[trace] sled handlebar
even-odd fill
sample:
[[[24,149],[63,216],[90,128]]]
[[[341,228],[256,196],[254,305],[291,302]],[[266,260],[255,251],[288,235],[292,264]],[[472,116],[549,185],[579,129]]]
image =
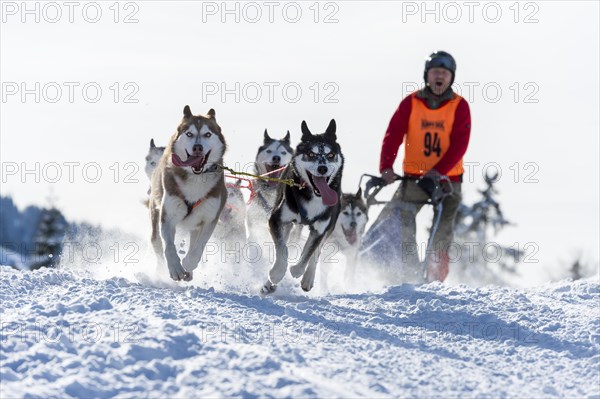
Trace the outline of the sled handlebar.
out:
[[[360,179],[359,184],[362,188],[362,179],[366,177],[370,179],[366,183],[365,188],[364,197],[367,203],[367,206],[384,204],[388,201],[380,201],[375,198],[380,191],[388,184],[382,177],[368,174],[363,174]],[[400,180],[406,179],[402,176],[395,174],[394,177],[394,182]]]

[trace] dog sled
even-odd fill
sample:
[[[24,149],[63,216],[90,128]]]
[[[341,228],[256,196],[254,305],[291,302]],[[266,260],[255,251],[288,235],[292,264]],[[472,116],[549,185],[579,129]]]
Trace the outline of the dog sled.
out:
[[[363,193],[368,210],[373,206],[385,206],[377,219],[365,233],[359,253],[359,263],[377,269],[385,277],[404,282],[422,283],[430,280],[427,274],[426,259],[421,261],[419,265],[409,265],[403,261],[402,238],[403,234],[401,221],[400,208],[387,201],[383,201],[377,198],[383,188],[388,185],[382,177],[366,174],[362,174],[359,184],[362,188],[363,179],[367,179]],[[430,250],[434,237],[439,225],[442,213],[443,201],[447,196],[452,195],[452,186],[444,179],[433,186],[427,187],[427,191],[431,194],[429,200],[423,204],[432,205],[437,211],[430,231],[430,235],[426,249],[426,254]],[[403,176],[395,175],[394,183],[409,179]]]

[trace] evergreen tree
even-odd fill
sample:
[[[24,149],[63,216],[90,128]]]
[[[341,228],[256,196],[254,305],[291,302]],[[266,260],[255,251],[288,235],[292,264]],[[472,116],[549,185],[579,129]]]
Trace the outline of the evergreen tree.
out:
[[[460,247],[461,255],[458,262],[461,267],[462,279],[471,279],[483,283],[495,283],[502,278],[497,272],[516,273],[515,267],[525,254],[522,250],[503,246],[495,243],[491,244],[489,240],[491,230],[493,235],[497,234],[503,227],[513,224],[506,220],[501,210],[500,205],[496,198],[497,191],[494,186],[497,176],[485,176],[486,189],[479,191],[483,198],[470,206],[461,203],[455,222],[455,241]],[[483,249],[489,249],[496,253],[490,255]],[[491,263],[490,259],[495,259]]]
[[[67,228],[67,223],[63,215],[54,205],[54,201],[51,196],[49,200],[51,207],[42,211],[35,235],[33,241],[34,247],[33,254],[33,258],[30,263],[30,269],[35,270],[44,267],[54,267],[58,264],[60,255],[62,251],[63,241]]]

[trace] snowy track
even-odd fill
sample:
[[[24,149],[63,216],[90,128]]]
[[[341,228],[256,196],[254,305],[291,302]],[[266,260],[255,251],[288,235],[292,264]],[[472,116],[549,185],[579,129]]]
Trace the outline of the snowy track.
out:
[[[251,294],[183,286],[159,288],[132,282],[120,277],[96,280],[78,271],[50,270],[23,273],[3,266],[0,270],[2,331],[0,357],[1,397],[73,396],[78,397],[257,397],[597,397],[600,393],[600,284],[594,280],[558,283],[535,289],[519,290],[495,287],[476,289],[435,284],[418,287],[407,285],[393,287],[382,293],[310,297],[289,294],[263,299]]]

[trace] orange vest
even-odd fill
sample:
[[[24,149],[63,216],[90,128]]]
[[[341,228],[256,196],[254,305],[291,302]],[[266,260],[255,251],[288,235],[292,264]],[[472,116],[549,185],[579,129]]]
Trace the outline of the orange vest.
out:
[[[421,99],[417,98],[416,92],[411,95],[412,107],[408,125],[408,129],[405,139],[405,152],[403,168],[405,174],[418,175],[423,175],[428,171],[432,169],[448,150],[457,107],[462,98],[457,95],[436,110],[429,109]],[[460,176],[464,171],[462,158],[446,175],[451,176]]]

